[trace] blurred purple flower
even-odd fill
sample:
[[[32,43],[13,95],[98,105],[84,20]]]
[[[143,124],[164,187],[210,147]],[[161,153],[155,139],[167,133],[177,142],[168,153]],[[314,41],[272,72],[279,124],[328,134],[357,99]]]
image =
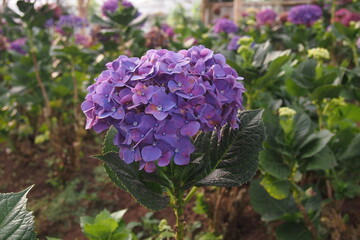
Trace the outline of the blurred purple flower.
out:
[[[346,26],[349,26],[350,22],[353,21],[359,21],[360,19],[360,14],[358,13],[353,12],[345,8],[341,8],[335,12],[335,17],[334,21],[337,22],[339,22]]]
[[[26,43],[26,38],[20,38],[15,40],[10,43],[10,49],[17,52],[18,53],[24,55],[26,54],[26,52],[24,48]]]
[[[232,33],[237,32],[238,28],[238,27],[232,20],[225,18],[220,18],[216,20],[213,30],[215,33],[219,33],[223,32],[228,33]]]
[[[113,13],[118,9],[119,5],[119,1],[117,0],[107,0],[107,2],[106,0],[102,6],[102,14],[105,16],[110,13]]]
[[[190,139],[201,131],[211,131],[218,130],[228,122],[234,129],[238,127],[236,119],[238,110],[242,108],[242,94],[245,90],[235,70],[228,65],[224,56],[220,54],[216,54],[203,46],[197,46],[189,49],[173,52],[165,49],[157,50],[150,50],[140,58],[130,58],[123,55],[112,62],[106,63],[107,69],[95,79],[95,83],[88,87],[88,93],[81,107],[87,119],[86,128],[92,128],[99,133],[114,125],[118,132],[113,143],[119,147],[119,155],[126,163],[139,162],[140,169],[150,172],[155,171],[157,165],[161,167],[166,166],[173,160],[176,165],[187,165],[190,161],[190,155],[196,150]]]
[[[241,37],[239,36],[233,36],[230,41],[227,47],[228,50],[235,51],[240,47],[240,44],[238,42]]]
[[[174,30],[170,25],[166,24],[162,24],[161,26],[161,30],[165,32],[165,33],[169,38],[173,38],[175,34]]]
[[[259,11],[256,15],[257,24],[260,25],[271,25],[275,23],[277,15],[276,12],[271,9],[264,9],[266,10]]]
[[[121,3],[123,7],[128,8],[134,7],[133,6],[133,4],[131,2],[124,0],[121,2]]]
[[[82,45],[82,46],[86,47],[90,47],[91,45],[91,41],[90,37],[83,34],[75,34],[75,38],[76,44]]]
[[[62,15],[59,20],[56,24],[56,31],[62,34],[63,35],[67,35],[74,32],[75,29],[81,28],[87,26],[88,24],[87,20],[84,19],[80,17],[73,15]]]
[[[297,5],[299,6],[292,7],[289,12],[288,15],[288,20],[294,24],[302,24],[307,26],[311,26],[314,22],[321,18],[323,13],[321,8],[319,6],[315,5]]]

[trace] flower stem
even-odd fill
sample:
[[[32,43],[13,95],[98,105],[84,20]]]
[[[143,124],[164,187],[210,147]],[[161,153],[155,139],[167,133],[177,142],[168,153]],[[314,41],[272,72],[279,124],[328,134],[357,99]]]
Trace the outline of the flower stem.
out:
[[[176,194],[176,206],[174,209],[175,214],[176,218],[175,233],[175,239],[178,240],[183,240],[184,238],[185,223],[184,214],[184,206],[183,191],[181,191]]]
[[[193,187],[192,188],[188,194],[185,198],[183,203],[184,203],[185,206],[192,198],[196,192],[198,188],[198,187],[195,186]]]

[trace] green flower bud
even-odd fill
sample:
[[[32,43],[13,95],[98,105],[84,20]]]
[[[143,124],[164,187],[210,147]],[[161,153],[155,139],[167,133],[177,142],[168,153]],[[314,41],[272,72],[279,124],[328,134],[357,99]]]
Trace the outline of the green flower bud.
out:
[[[280,117],[284,116],[287,117],[292,118],[294,115],[295,117],[296,111],[290,108],[286,107],[283,107],[278,110],[279,114]]]
[[[308,56],[309,58],[313,58],[317,60],[326,60],[330,59],[330,54],[328,50],[323,48],[312,48],[314,49],[309,49],[308,52]]]

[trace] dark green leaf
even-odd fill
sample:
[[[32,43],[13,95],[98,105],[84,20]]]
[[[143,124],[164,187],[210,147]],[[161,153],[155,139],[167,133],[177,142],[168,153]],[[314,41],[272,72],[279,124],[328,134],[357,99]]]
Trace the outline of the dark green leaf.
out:
[[[265,85],[272,84],[274,80],[276,80],[277,75],[281,72],[281,69],[284,64],[288,61],[290,57],[287,55],[283,55],[272,61],[265,75],[261,77],[256,80],[256,84],[257,86],[261,86]]]
[[[300,147],[300,156],[303,158],[308,158],[313,156],[318,153],[323,149],[324,149],[327,144],[334,135],[334,134],[327,130],[322,130],[320,131],[312,134],[307,137],[304,141]]]
[[[317,62],[313,59],[308,59],[305,61],[300,63],[298,67],[293,72],[291,77],[294,82],[299,86],[306,89],[313,89],[315,86],[315,82],[314,84],[315,78],[315,69]]]
[[[303,224],[299,223],[286,222],[276,228],[276,234],[277,240],[312,240],[312,237],[310,231]]]
[[[289,166],[282,161],[282,156],[280,155],[276,152],[268,148],[264,148],[266,149],[260,153],[260,165],[261,169],[262,169],[269,174],[275,177],[283,180],[288,179],[289,175],[291,171]]]
[[[309,170],[325,170],[334,168],[337,165],[335,156],[332,151],[327,145],[324,149],[323,149],[317,154],[311,158],[309,160],[306,166],[306,169]]]
[[[325,98],[335,98],[339,97],[339,95],[342,89],[342,86],[338,85],[339,86],[331,85],[324,85],[317,88],[312,92],[311,96],[311,100],[315,100],[320,101],[324,99]]]
[[[298,211],[295,202],[290,196],[285,199],[279,200],[272,198],[260,184],[258,181],[252,181],[250,187],[249,194],[250,192],[250,202],[255,211],[260,214],[264,221],[270,221],[280,219],[285,216],[296,213]]]
[[[115,127],[111,126],[106,135],[104,141],[103,145],[102,154],[105,154],[109,152],[118,152],[119,150],[119,148],[118,147],[114,145],[113,141],[115,137],[117,134],[117,129],[116,131]]]
[[[101,160],[107,165],[106,169],[108,173],[110,178],[121,188],[129,192],[139,203],[152,210],[160,210],[166,207],[169,201],[169,199],[165,196],[164,196],[155,189],[161,189],[161,186],[157,183],[152,183],[152,186],[150,186],[145,182],[143,180],[143,171],[139,171],[135,163],[131,164],[127,164],[122,160],[119,157],[118,153],[110,152],[109,153],[95,157]]]
[[[206,174],[206,176],[195,184],[198,186],[219,186],[224,187],[239,186],[249,181],[254,175],[258,166],[258,159],[260,151],[263,149],[262,145],[265,138],[264,127],[262,121],[262,110],[242,111],[239,116],[239,129],[232,129],[228,126],[223,128],[221,134],[222,138],[219,142],[215,132],[213,133],[206,154],[205,152],[204,161],[208,164],[206,169],[200,175]]]
[[[23,240],[32,240],[37,238],[34,231],[34,224],[32,212],[27,211],[26,208],[27,199],[26,196],[32,187],[32,186],[22,191],[17,193],[0,193],[0,239]]]

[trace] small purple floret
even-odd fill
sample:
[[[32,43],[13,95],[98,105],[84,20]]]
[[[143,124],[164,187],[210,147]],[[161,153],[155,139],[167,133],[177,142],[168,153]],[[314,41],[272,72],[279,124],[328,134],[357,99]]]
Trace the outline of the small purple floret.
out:
[[[13,50],[22,55],[25,55],[26,53],[25,49],[24,49],[26,42],[26,38],[21,38],[17,39],[10,43],[10,49]]]
[[[166,166],[172,161],[179,166],[189,164],[191,155],[195,150],[191,138],[202,132],[218,130],[228,122],[233,128],[237,128],[237,113],[242,107],[242,94],[245,90],[235,70],[228,65],[224,56],[202,46],[197,46],[189,49],[173,52],[165,49],[157,50],[150,50],[140,58],[130,58],[123,55],[112,62],[106,64],[107,68],[95,79],[95,83],[88,87],[88,93],[81,107],[87,119],[86,128],[92,128],[98,132],[106,130],[111,126],[115,127],[118,132],[113,143],[119,147],[119,156],[125,163],[139,162],[139,167],[147,172],[154,172],[157,166],[161,167]]]

